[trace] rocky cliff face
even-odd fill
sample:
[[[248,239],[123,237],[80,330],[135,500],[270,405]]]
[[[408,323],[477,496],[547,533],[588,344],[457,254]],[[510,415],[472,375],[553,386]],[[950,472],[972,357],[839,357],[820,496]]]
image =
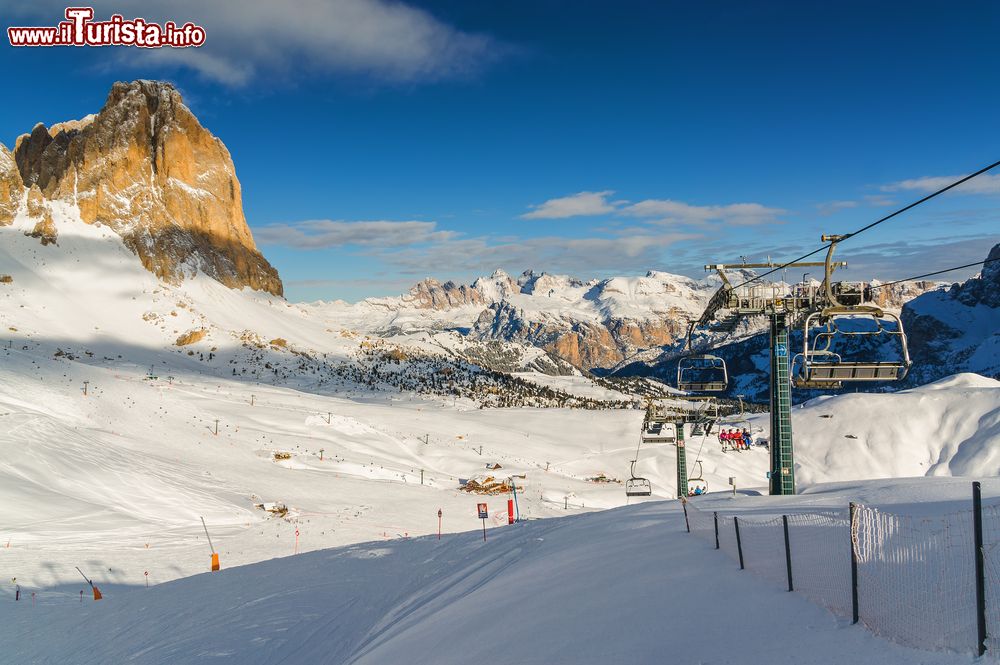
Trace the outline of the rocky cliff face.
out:
[[[199,270],[232,288],[248,287],[281,296],[283,286],[277,273],[256,248],[242,210],[241,190],[230,155],[221,141],[206,130],[184,104],[178,91],[168,83],[139,81],[114,85],[101,112],[79,121],[58,124],[48,128],[41,124],[18,139],[13,155],[22,186],[36,188],[46,200],[59,200],[77,205],[85,222],[106,224],[121,235],[126,245],[136,253],[146,268],[166,281],[175,282]],[[0,224],[5,217],[4,152],[0,150]]]
[[[581,369],[590,370],[608,368],[616,365],[635,352],[651,347],[670,344],[684,334],[687,314],[681,311],[659,319],[611,318],[597,321],[575,320],[570,317],[550,317],[543,321],[534,320],[524,311],[505,301],[492,304],[482,312],[470,332],[470,336],[483,340],[501,340],[527,343],[541,348]]]
[[[5,146],[0,143],[0,226],[10,225],[14,218],[20,205],[23,194],[23,184],[13,156]]]
[[[475,286],[457,285],[454,281],[449,281],[443,284],[436,280],[428,278],[415,285],[404,298],[407,303],[416,308],[423,309],[445,310],[468,305],[482,305],[487,301]]]

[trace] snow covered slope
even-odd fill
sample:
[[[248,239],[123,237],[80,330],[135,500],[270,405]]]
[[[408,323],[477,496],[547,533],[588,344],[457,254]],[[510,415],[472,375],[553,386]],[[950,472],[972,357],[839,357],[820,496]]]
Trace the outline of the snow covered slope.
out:
[[[722,553],[684,530],[684,520],[676,501],[492,529],[485,544],[478,532],[360,545],[316,552],[193,577],[147,589],[116,590],[99,603],[0,603],[0,636],[9,662],[100,664],[134,662],[148,665],[223,662],[247,664],[364,663],[465,663],[497,658],[510,663],[755,663],[832,665],[842,663],[969,663],[971,656],[913,651],[876,638],[861,627],[847,625],[797,594],[790,594],[738,568]]]
[[[804,484],[862,479],[927,475],[994,477],[1000,475],[1000,382],[973,374],[961,374],[924,386],[892,394],[850,394],[813,400],[795,411],[794,421],[798,480]]]

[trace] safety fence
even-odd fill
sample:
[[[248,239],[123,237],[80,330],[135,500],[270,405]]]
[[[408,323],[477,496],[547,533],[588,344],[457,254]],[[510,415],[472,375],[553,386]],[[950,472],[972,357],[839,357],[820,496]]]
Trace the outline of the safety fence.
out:
[[[924,515],[896,514],[856,503],[841,511],[763,515],[698,508],[698,501],[684,503],[688,530],[723,551],[743,569],[750,570],[772,584],[803,595],[837,615],[865,625],[873,633],[903,645],[930,650],[948,650],[1000,657],[1000,505],[982,506],[979,483],[973,483],[973,502],[968,510],[948,514]]]

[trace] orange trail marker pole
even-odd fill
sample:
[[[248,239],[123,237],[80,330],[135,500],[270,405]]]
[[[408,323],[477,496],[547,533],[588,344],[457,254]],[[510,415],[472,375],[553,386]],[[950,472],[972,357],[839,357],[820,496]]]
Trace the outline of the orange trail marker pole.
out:
[[[210,546],[211,554],[211,571],[219,571],[220,567],[219,554],[214,550],[204,518],[200,517]]]
[[[298,529],[296,529],[295,532],[295,540],[293,554],[297,554],[298,541],[299,537],[300,534]]]
[[[78,571],[92,589],[93,595],[95,601],[101,600],[103,596],[99,590],[89,578],[77,567],[76,568]],[[82,590],[81,592],[81,603],[82,601]]]

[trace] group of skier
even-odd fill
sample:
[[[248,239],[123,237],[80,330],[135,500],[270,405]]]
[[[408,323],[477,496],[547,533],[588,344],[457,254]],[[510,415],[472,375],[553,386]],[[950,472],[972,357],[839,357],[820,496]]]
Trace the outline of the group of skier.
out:
[[[737,451],[748,450],[753,444],[753,438],[748,429],[725,428],[719,431],[718,437],[723,451],[730,449]]]

